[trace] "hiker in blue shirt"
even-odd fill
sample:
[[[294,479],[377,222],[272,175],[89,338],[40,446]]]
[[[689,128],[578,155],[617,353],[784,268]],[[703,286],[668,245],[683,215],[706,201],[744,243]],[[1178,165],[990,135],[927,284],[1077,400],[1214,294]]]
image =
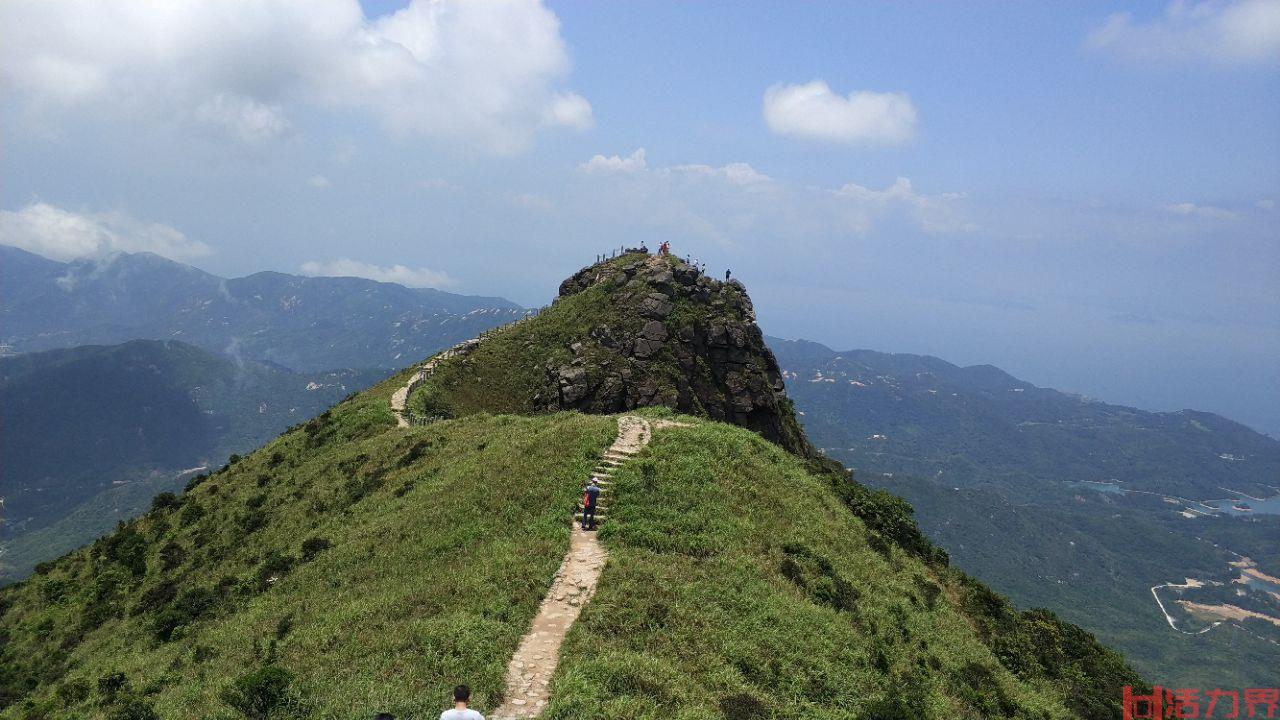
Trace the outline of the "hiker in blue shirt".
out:
[[[595,530],[595,516],[598,498],[602,490],[597,483],[597,478],[593,476],[590,481],[584,492],[583,503],[583,508],[582,530]]]

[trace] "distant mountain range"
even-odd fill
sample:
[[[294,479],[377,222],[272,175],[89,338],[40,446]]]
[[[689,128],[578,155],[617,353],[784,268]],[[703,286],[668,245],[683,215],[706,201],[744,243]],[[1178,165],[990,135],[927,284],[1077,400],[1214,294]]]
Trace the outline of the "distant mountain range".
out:
[[[13,247],[0,245],[0,341],[12,352],[21,353],[91,344],[114,344],[136,339],[178,340],[213,351],[274,363],[300,372],[341,368],[397,368],[525,314],[518,305],[500,298],[467,296],[348,277],[305,277],[264,271],[243,278],[227,279],[148,253],[118,253],[105,258],[57,262]]]
[[[1104,641],[1120,649],[1149,677],[1169,685],[1253,685],[1272,682],[1280,654],[1280,586],[1244,571],[1280,577],[1280,517],[1256,499],[1280,494],[1280,442],[1217,415],[1192,411],[1156,413],[1099,402],[1032,385],[991,366],[959,367],[934,357],[859,350],[839,352],[816,343],[770,339],[810,441],[855,470],[856,479],[909,500],[925,533],[949,552],[954,563],[1026,606],[1045,606],[1099,634]],[[1233,516],[1214,507],[1258,507]],[[1154,587],[1163,594],[1164,610],[1155,602]],[[1188,576],[1204,586],[1183,587]]]
[[[16,539],[0,561],[3,576],[20,573],[58,548],[65,551],[98,535],[145,508],[155,493],[180,487],[183,474],[222,464],[231,453],[251,451],[290,426],[306,420],[356,390],[365,388],[386,373],[378,370],[350,370],[300,373],[253,361],[238,361],[180,342],[140,340],[113,346],[87,346],[0,358],[0,463],[5,510],[4,539]]]
[[[837,352],[815,342],[770,340],[784,367],[790,393],[804,412],[812,441],[867,471],[905,473],[960,485],[998,480],[1119,481],[1121,488],[1201,499],[1224,498],[1230,489],[1257,496],[1276,494],[1280,479],[1280,442],[1215,414],[1188,410],[1160,413],[1104,403],[1033,385],[990,365],[959,367],[934,357],[859,350]]]

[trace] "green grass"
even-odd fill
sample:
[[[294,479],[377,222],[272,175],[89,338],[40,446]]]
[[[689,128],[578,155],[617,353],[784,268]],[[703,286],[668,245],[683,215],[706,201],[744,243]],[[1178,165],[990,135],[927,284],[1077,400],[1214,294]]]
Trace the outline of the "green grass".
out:
[[[393,428],[382,391],[335,408],[328,417],[294,431],[187,492],[182,507],[153,511],[125,529],[144,538],[145,573],[137,577],[99,548],[85,548],[58,561],[42,575],[3,591],[4,673],[33,672],[34,692],[0,717],[107,717],[119,704],[103,706],[97,680],[114,672],[123,672],[133,690],[166,718],[239,718],[221,696],[234,679],[260,664],[275,664],[291,672],[299,717],[348,718],[383,710],[410,717],[437,714],[454,683],[470,682],[482,707],[501,690],[505,667],[567,547],[569,514],[581,482],[614,435],[614,419],[566,413],[540,419],[481,416],[406,431]],[[137,613],[144,596],[167,580],[182,590],[209,589],[217,599],[212,611],[178,628],[169,642],[157,640],[154,623],[166,604]],[[83,627],[96,588],[114,583],[100,627]],[[293,567],[270,583],[261,582],[260,569],[273,552],[290,559]],[[183,548],[185,562],[163,572],[160,549],[172,542]],[[301,544],[308,537],[325,538],[332,546],[303,562]],[[255,507],[264,514],[261,530],[242,530]],[[183,527],[183,510],[197,505],[205,510],[199,519]],[[77,686],[90,689],[84,701],[67,703],[58,694],[75,696]]]
[[[610,300],[610,286],[597,286],[557,301],[555,306],[534,319],[493,332],[470,356],[442,363],[431,378],[410,398],[409,406],[417,412],[455,417],[481,412],[506,413],[531,413],[541,408],[534,399],[541,394],[548,397],[556,390],[547,381],[546,362],[565,363],[571,358],[570,343],[585,336],[599,323],[633,333],[639,330],[639,319],[616,311]],[[602,370],[618,363],[620,359],[603,356],[590,358],[589,366]]]
[[[616,434],[616,417],[570,413],[524,416],[477,413],[423,427],[395,428],[388,397],[410,374],[406,371],[354,397],[215,474],[196,480],[182,496],[160,496],[151,511],[94,544],[44,565],[28,580],[0,591],[0,718],[204,719],[368,717],[381,710],[403,717],[433,717],[458,681],[473,686],[477,708],[488,712],[501,701],[505,667],[534,615],[568,546],[571,511],[583,481]],[[834,475],[812,474],[810,464],[746,429],[683,417],[692,427],[659,430],[651,446],[620,470],[602,540],[612,553],[593,600],[567,639],[546,718],[1114,717],[1120,683],[1139,679],[1086,634],[1038,613],[1016,613],[1005,601],[948,566],[915,529],[905,504]],[[649,408],[646,417],[674,417],[666,408]]]
[[[800,461],[771,444],[731,426],[705,422],[694,428],[659,431],[644,458],[625,466],[618,475],[611,519],[600,535],[612,554],[595,596],[568,638],[547,717],[665,718],[670,717],[736,717],[839,718],[890,716],[897,709],[924,717],[1008,716],[1069,717],[1056,692],[1041,684],[1022,682],[1003,667],[946,595],[954,592],[954,577],[894,548],[887,556],[870,547],[867,530],[836,497],[825,482],[806,473]],[[983,686],[976,694],[971,687],[975,676]]]

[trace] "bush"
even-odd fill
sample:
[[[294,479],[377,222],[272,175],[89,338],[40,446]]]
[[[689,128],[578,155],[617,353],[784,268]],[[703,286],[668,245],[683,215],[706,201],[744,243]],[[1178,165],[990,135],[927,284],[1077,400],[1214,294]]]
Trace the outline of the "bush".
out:
[[[105,702],[110,703],[114,702],[120,693],[128,690],[129,684],[128,678],[122,672],[116,671],[99,677],[97,681],[97,686],[98,692],[103,698]]]
[[[128,570],[135,577],[144,575],[146,570],[146,554],[148,546],[147,539],[131,526],[126,526],[101,541],[101,555],[107,559],[117,563]]]
[[[302,559],[305,561],[310,561],[317,557],[319,553],[330,548],[331,544],[329,540],[322,537],[314,536],[304,540],[301,547]]]
[[[291,672],[274,665],[267,665],[237,678],[230,687],[225,689],[222,694],[223,701],[246,717],[252,720],[264,720],[274,711],[285,707],[295,702],[289,687],[294,679]]]
[[[236,521],[238,526],[246,534],[254,532],[264,527],[267,523],[267,513],[259,507],[253,507],[236,516]]]
[[[182,526],[188,526],[200,520],[205,514],[205,510],[203,506],[193,500],[184,504],[184,506],[179,516],[179,521]]]
[[[181,499],[175,494],[171,492],[163,492],[152,498],[151,511],[165,510],[175,508],[182,504]]]
[[[109,720],[160,720],[160,716],[156,712],[151,701],[133,695],[129,695],[121,699],[117,705],[108,716]]]
[[[74,679],[65,682],[59,686],[56,693],[64,707],[70,707],[87,699],[90,693],[90,687],[87,681],[80,679]]]
[[[264,559],[256,575],[257,586],[260,591],[268,588],[274,580],[284,576],[293,567],[294,559],[272,550]]]
[[[191,623],[211,613],[217,605],[218,595],[212,590],[205,588],[196,588],[182,592],[171,605],[156,615],[151,626],[153,635],[159,642],[167,642],[173,639],[174,633],[178,628]]]
[[[182,565],[186,558],[186,552],[184,548],[176,542],[171,540],[163,546],[160,551],[161,569],[166,572],[170,571]]]
[[[185,491],[189,492],[203,483],[208,479],[209,475],[205,473],[202,473],[191,478],[185,485]]]
[[[949,560],[946,552],[931,542],[920,530],[915,521],[912,507],[904,499],[880,489],[872,490],[854,481],[849,476],[833,476],[837,493],[853,513],[859,517],[874,533],[896,544],[904,550],[932,564],[946,566]]]

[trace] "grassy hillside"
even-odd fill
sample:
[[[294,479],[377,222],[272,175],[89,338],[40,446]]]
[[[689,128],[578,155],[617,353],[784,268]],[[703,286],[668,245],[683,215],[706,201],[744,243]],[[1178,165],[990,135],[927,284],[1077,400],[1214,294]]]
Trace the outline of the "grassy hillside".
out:
[[[933,357],[856,350],[840,352],[803,340],[773,342],[809,437],[830,455],[854,468],[860,480],[904,497],[915,507],[922,529],[951,554],[953,562],[1024,605],[1049,607],[1096,633],[1154,681],[1171,687],[1226,686],[1245,687],[1272,684],[1280,661],[1280,627],[1260,618],[1233,621],[1199,634],[1209,623],[1183,613],[1173,599],[1213,604],[1224,603],[1280,619],[1280,602],[1271,586],[1235,584],[1241,570],[1230,565],[1242,555],[1254,559],[1265,573],[1280,574],[1280,516],[1258,512],[1242,516],[1217,515],[1196,500],[1229,497],[1229,489],[1271,497],[1280,489],[1280,443],[1216,415],[1195,412],[1155,413],[1088,400],[1032,385],[989,366],[961,368]],[[1164,592],[1180,630],[1171,628],[1151,592],[1152,586],[1183,582],[1188,576],[1206,582],[1206,588]]]
[[[0,592],[2,718],[119,718],[360,717],[384,710],[405,717],[429,717],[439,710],[452,683],[469,681],[483,710],[499,702],[505,666],[567,547],[569,510],[598,453],[613,439],[614,419],[569,413],[529,417],[474,415],[421,428],[397,429],[387,408],[388,395],[403,375],[339,405],[221,472],[199,480],[182,496],[159,495],[153,510],[110,536],[41,568],[35,577]],[[740,428],[709,423],[660,432],[648,451],[619,475],[615,513],[602,538],[614,553],[591,605],[571,635],[547,717],[822,717],[854,717],[873,709],[881,717],[948,717],[957,710],[990,717],[1066,717],[1100,698],[1113,701],[1120,677],[1131,677],[1117,658],[1049,618],[1014,613],[996,597],[939,562],[921,559],[903,508],[851,485],[840,488],[806,472],[802,461]]]
[[[347,718],[386,708],[400,715],[436,711],[452,684],[465,678],[487,698],[500,690],[505,665],[567,547],[567,517],[580,483],[614,433],[612,419],[569,414],[537,419],[481,416],[407,432],[395,430],[382,388],[337,407],[235,464],[198,482],[181,497],[159,496],[154,510],[95,544],[42,567],[32,579],[0,592],[4,717],[151,717],[129,708],[152,707],[163,718],[240,717],[223,695],[236,679],[263,667],[285,669],[292,678],[287,693],[299,716]]]
[[[730,425],[704,422],[693,428],[658,432],[644,459],[623,468],[617,477],[613,513],[601,536],[614,553],[591,604],[568,638],[548,717],[908,718],[1109,716],[1120,677],[1138,681],[1115,655],[1097,646],[1090,637],[1041,613],[1018,614],[983,587],[935,559],[925,560],[903,507],[850,483],[833,491],[832,478],[810,475],[795,457]]]

